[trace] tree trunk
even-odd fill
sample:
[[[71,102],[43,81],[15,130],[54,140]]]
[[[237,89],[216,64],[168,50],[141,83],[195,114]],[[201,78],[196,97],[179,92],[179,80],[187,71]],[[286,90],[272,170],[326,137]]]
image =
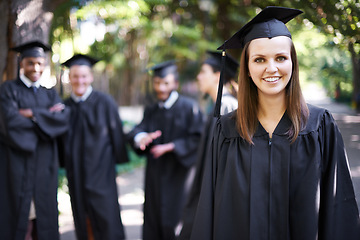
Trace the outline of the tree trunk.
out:
[[[0,8],[5,10],[0,17],[1,21],[0,28],[4,34],[0,34],[0,43],[2,47],[0,51],[0,69],[3,81],[15,78],[17,70],[17,63],[16,54],[9,49],[23,43],[30,41],[38,40],[48,44],[51,24],[53,17],[52,11],[60,4],[68,0],[4,0],[0,2]]]
[[[353,77],[353,91],[352,98],[353,102],[357,102],[356,101],[358,94],[360,94],[360,60],[354,49],[354,47],[352,43],[350,43],[349,46],[349,50],[351,54],[352,65],[353,71],[352,75]],[[357,104],[359,104],[358,102]]]
[[[9,10],[10,0],[3,0],[1,1],[0,2],[0,9],[2,9],[2,14],[0,14],[0,30],[2,34],[0,34],[0,47],[1,45],[0,52],[0,70],[1,76],[0,74],[1,79],[5,79],[6,78],[6,74],[5,70],[7,61],[8,48],[7,35],[8,29],[9,23],[8,25],[9,20],[8,18],[9,14]]]

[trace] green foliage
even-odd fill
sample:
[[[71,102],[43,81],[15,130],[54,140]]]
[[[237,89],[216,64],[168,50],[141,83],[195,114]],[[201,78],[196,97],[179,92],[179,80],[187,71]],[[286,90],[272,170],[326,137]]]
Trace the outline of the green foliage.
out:
[[[78,0],[68,0],[63,4],[56,8],[54,12],[54,20],[51,27],[51,32],[53,33],[50,37],[50,42],[54,43],[54,42],[58,41],[62,41],[66,39],[74,37],[73,36],[73,30],[71,26],[71,22],[70,13],[71,9],[77,8],[82,6],[82,2]]]
[[[103,61],[96,68],[109,78],[110,93],[122,103],[127,105],[137,103],[144,94],[144,83],[148,77],[144,70],[148,67],[165,60],[177,59],[181,74],[181,81],[194,80],[198,70],[198,62],[202,60],[207,49],[214,50],[263,8],[269,5],[277,5],[298,8],[304,11],[302,15],[287,24],[292,33],[302,32],[295,38],[301,64],[302,76],[309,81],[321,81],[328,90],[332,94],[338,81],[344,93],[349,95],[351,91],[351,63],[349,54],[345,53],[349,48],[349,42],[354,50],[352,57],[360,51],[359,37],[360,39],[359,3],[352,0],[306,0],[302,1],[276,0],[259,0],[247,1],[225,0],[183,0],[179,1],[163,0],[94,0],[86,4],[72,0],[58,9],[55,15],[53,41],[61,42],[60,57],[69,56],[69,53],[61,52],[70,49],[74,52],[88,53]],[[90,46],[86,46],[81,42],[79,26],[81,22],[90,21],[105,25],[107,31],[102,38],[98,39]],[[233,56],[239,57],[241,51],[229,50]],[[312,32],[306,32],[303,27],[310,28]],[[138,99],[133,101],[134,96]]]
[[[343,51],[336,47],[332,40],[332,38],[319,32],[316,28],[308,28],[304,27],[292,34],[294,43],[296,47],[300,68],[300,76],[302,81],[309,82],[315,82],[319,81],[327,91],[330,97],[334,97],[336,87],[339,83],[341,90],[341,96],[340,100],[349,102],[351,98],[352,88],[352,76],[350,54]]]
[[[66,172],[64,168],[59,168],[58,173],[58,188],[65,192],[68,192],[68,183],[66,175]]]

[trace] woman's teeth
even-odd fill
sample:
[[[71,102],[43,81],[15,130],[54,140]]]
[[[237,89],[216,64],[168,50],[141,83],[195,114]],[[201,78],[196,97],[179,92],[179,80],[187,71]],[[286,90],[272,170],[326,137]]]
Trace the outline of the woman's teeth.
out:
[[[270,77],[268,78],[264,78],[265,81],[270,82],[274,82],[280,79],[280,77]]]

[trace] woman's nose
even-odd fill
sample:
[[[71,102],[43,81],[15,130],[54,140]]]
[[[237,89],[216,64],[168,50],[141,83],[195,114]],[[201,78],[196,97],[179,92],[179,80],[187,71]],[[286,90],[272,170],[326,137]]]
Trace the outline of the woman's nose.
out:
[[[270,61],[268,61],[268,63],[266,67],[266,72],[276,72],[278,69],[276,63],[272,60]]]

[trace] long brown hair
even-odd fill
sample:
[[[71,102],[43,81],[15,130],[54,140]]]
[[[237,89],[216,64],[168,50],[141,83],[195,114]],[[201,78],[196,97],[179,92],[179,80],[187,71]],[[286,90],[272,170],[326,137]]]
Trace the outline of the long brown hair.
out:
[[[248,62],[249,60],[248,51],[250,42],[244,46],[241,56],[240,63],[238,86],[239,84],[238,95],[238,108],[236,118],[236,123],[239,134],[248,142],[253,144],[252,138],[255,133],[258,123],[257,115],[258,113],[258,89],[249,76]],[[291,42],[291,48],[292,74],[291,78],[286,88],[286,112],[292,123],[292,125],[287,133],[292,143],[295,141],[299,133],[306,125],[309,114],[308,108],[302,94],[299,79],[299,69],[296,51],[292,41]]]

